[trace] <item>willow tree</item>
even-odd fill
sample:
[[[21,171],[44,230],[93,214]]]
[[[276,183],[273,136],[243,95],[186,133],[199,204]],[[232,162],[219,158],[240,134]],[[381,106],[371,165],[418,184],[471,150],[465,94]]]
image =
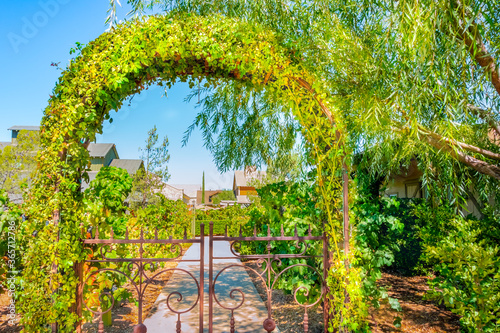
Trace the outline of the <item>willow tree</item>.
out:
[[[380,160],[389,158],[392,168],[399,168],[402,162],[406,163],[417,155],[427,178],[439,171],[450,181],[466,189],[478,185],[475,189],[483,199],[497,189],[500,178],[500,77],[498,64],[500,35],[497,22],[500,16],[500,7],[497,1],[479,0],[414,0],[392,1],[354,0],[315,1],[235,0],[225,2],[205,0],[129,0],[132,7],[131,15],[143,15],[153,9],[186,11],[206,15],[217,13],[261,24],[281,33],[294,48],[309,69],[325,81],[331,95],[337,97],[336,106],[343,110],[349,132],[349,138],[359,151],[370,151],[370,164],[376,168]],[[108,20],[111,24],[116,18],[111,7]],[[339,31],[340,24],[345,30]],[[118,1],[110,0],[112,5]]]

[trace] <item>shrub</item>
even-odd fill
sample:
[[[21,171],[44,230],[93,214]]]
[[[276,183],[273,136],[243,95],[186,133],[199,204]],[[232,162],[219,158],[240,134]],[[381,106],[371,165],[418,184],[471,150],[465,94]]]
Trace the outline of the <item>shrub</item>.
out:
[[[233,236],[238,236],[240,228],[243,228],[250,218],[247,215],[248,209],[240,207],[239,205],[235,205],[224,208],[205,211],[196,211],[196,235],[199,235],[200,231],[200,224],[205,223],[205,235],[209,235],[209,223],[214,221],[214,235],[223,235],[227,224],[228,235]]]
[[[393,309],[400,311],[401,307],[396,299],[389,298],[386,289],[378,286],[376,282],[382,275],[382,268],[393,264],[394,260],[394,254],[398,252],[401,242],[397,240],[401,237],[403,231],[404,225],[396,215],[395,212],[399,211],[401,202],[394,198],[380,198],[378,201],[368,200],[359,197],[353,210],[356,216],[354,237],[355,251],[357,252],[355,266],[359,271],[362,283],[362,291],[363,297],[368,303],[376,308],[380,307],[380,299],[386,299]],[[401,319],[397,316],[394,323],[398,325]]]
[[[429,259],[440,262],[434,267],[437,277],[430,282],[431,288],[428,297],[442,302],[455,313],[461,316],[461,323],[469,332],[497,332],[500,328],[500,248],[498,239],[491,234],[498,232],[499,221],[485,220],[480,221],[456,217],[449,225],[447,235],[434,245],[428,245],[426,251]]]
[[[322,234],[321,211],[315,207],[317,199],[314,185],[307,182],[292,183],[288,182],[280,182],[267,185],[257,190],[260,200],[250,208],[248,213],[250,220],[244,227],[243,233],[248,236],[253,234],[254,227],[258,236],[267,236],[269,227],[272,235],[279,236],[283,227],[285,235],[292,236],[296,228],[299,236],[307,235],[310,226],[313,236]],[[274,288],[282,289],[286,292],[291,292],[300,287],[306,287],[309,291],[309,297],[315,300],[320,292],[321,277],[305,267],[301,266],[289,270],[281,275]],[[307,243],[306,255],[322,255],[322,243],[317,241],[306,241],[306,244],[294,242],[272,241],[271,246],[271,254],[281,254],[285,253],[296,254],[303,252]],[[315,258],[295,258],[293,259],[281,259],[281,266],[273,265],[273,269],[278,273],[287,267],[296,264],[309,265],[321,272],[322,268],[322,261]],[[241,254],[267,254],[267,242],[244,242],[241,246]],[[305,301],[305,295],[300,291],[297,298],[300,302]]]

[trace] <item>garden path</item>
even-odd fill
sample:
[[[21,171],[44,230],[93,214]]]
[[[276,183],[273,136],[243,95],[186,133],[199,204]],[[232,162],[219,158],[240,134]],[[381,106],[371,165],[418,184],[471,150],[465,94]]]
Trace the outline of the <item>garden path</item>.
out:
[[[237,305],[241,300],[240,294],[236,291],[234,300],[230,298],[229,293],[234,289],[240,289],[245,295],[244,304],[234,312],[236,333],[251,332],[265,332],[262,325],[263,321],[267,318],[267,310],[252,281],[243,267],[231,267],[223,272],[219,277],[215,288],[215,292],[221,304],[227,307]],[[181,311],[187,309],[195,303],[197,298],[197,291],[196,282],[186,273],[176,270],[163,289],[150,312],[150,316],[144,321],[149,333],[175,332],[177,320],[177,315],[171,312],[166,305],[169,294],[176,292],[182,293],[182,299],[179,303],[175,294],[171,296],[170,304],[174,310]],[[214,333],[230,332],[230,311],[222,308],[214,301],[213,316]],[[199,322],[199,308],[197,304],[193,310],[181,315],[181,332],[198,332]],[[208,332],[208,280],[209,276],[208,269],[208,237],[205,238],[205,245],[204,292],[205,296],[204,305],[204,332]],[[235,257],[230,251],[230,244],[226,241],[214,241],[214,257]],[[219,259],[214,259],[214,278],[220,270],[232,264],[240,264],[240,259],[236,258],[223,260]],[[199,281],[199,262],[180,262],[177,268],[184,269],[189,272]],[[200,250],[200,244],[193,244],[186,252],[183,257],[184,260],[199,260]],[[279,332],[277,328],[274,332]]]

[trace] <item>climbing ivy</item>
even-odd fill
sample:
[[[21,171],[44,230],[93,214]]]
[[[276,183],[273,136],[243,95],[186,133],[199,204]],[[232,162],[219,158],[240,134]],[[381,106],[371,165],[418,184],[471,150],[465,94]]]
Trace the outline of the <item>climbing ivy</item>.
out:
[[[339,195],[341,162],[348,149],[342,135],[343,125],[340,112],[330,107],[331,102],[323,81],[306,71],[296,50],[277,33],[256,25],[220,16],[202,17],[190,14],[170,14],[128,21],[105,33],[87,45],[74,51],[77,55],[63,72],[51,96],[41,124],[41,152],[38,156],[38,173],[29,196],[28,221],[22,226],[28,248],[22,261],[25,265],[22,278],[24,287],[20,309],[24,314],[22,323],[27,331],[42,331],[48,328],[47,324],[58,322],[60,331],[73,332],[75,323],[80,319],[74,310],[76,288],[78,281],[73,271],[74,264],[87,256],[80,245],[80,224],[85,213],[80,189],[82,180],[88,180],[87,172],[90,167],[88,145],[102,129],[103,121],[110,119],[110,112],[118,110],[126,98],[153,84],[170,86],[179,81],[186,82],[193,86],[202,80],[205,87],[217,89],[231,83],[254,90],[271,103],[282,103],[299,121],[303,128],[303,133],[310,145],[317,168],[321,209],[328,213],[327,228],[332,240],[333,267],[342,266],[345,259],[338,246],[341,239]],[[330,286],[335,278],[349,288],[350,312],[355,311],[358,300],[355,288],[357,282],[356,271],[347,267],[344,271],[332,268]],[[329,299],[344,303],[344,292],[332,289],[336,294]],[[356,319],[340,310],[342,322]],[[339,319],[331,325],[339,327]]]

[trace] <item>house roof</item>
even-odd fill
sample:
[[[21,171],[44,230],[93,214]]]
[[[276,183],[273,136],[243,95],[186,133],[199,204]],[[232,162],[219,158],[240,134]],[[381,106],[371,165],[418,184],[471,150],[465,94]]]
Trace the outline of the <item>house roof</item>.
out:
[[[266,175],[265,171],[246,172],[242,170],[236,170],[234,173],[234,180],[236,187],[247,186],[249,182],[256,179],[259,180],[263,179]]]
[[[16,125],[9,128],[7,129],[10,130],[14,131],[25,130],[38,131],[40,130],[40,126],[22,126]]]
[[[82,180],[81,189],[82,192],[86,190],[89,186],[90,182],[95,179],[98,172],[99,171],[89,171],[88,173],[87,171],[89,178],[89,182],[83,181]]]
[[[88,151],[89,151],[91,157],[95,157],[99,158],[101,157],[105,157],[108,152],[115,146],[113,143],[90,143],[88,147]]]
[[[109,166],[117,167],[120,168],[125,169],[130,175],[134,175],[140,168],[142,164],[143,166],[143,161],[139,159],[113,159],[110,164]]]
[[[178,189],[182,189],[184,191],[184,195],[185,195],[190,198],[196,198],[197,196],[197,191],[200,190],[201,190],[201,185],[193,184],[168,184],[171,186]]]
[[[251,202],[248,197],[249,196],[244,195],[240,195],[236,197],[237,200],[235,201],[239,204],[251,204]]]
[[[164,184],[163,188],[161,192],[167,199],[174,200],[182,200],[183,198],[183,190],[181,189],[176,188],[168,184],[164,183]]]

